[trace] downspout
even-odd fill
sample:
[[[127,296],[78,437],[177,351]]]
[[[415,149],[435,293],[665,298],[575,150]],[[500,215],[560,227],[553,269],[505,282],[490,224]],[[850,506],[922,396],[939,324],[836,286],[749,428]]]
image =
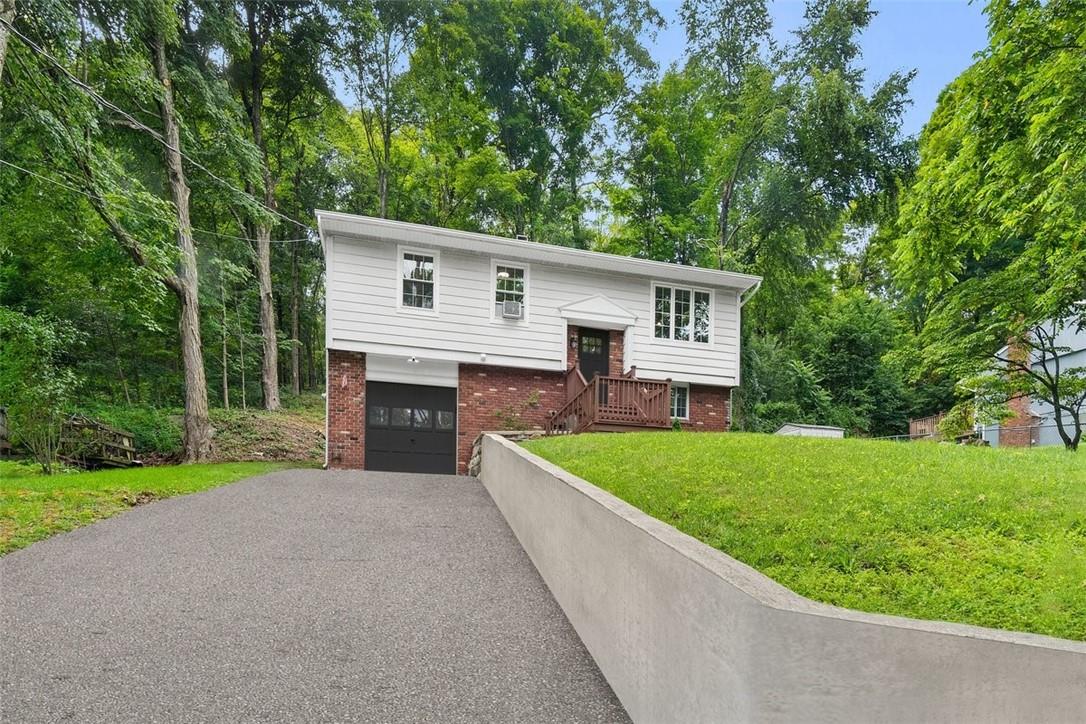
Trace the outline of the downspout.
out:
[[[738,294],[737,323],[737,330],[741,342],[742,307],[757,293],[763,281],[759,278],[752,286],[742,293]],[[735,387],[731,387],[729,391],[728,417],[727,422],[729,431],[731,431],[734,419],[734,404],[733,400]],[[736,367],[736,387],[741,385],[742,366],[740,352]]]
[[[762,281],[760,278],[754,285],[744,292],[740,294],[739,301],[739,308],[741,309],[757,292],[760,288]]]
[[[325,261],[325,324],[326,328],[325,351],[325,390],[324,394],[325,404],[325,451],[323,469],[328,470],[330,459],[330,401],[329,397],[330,387],[330,357],[329,342],[331,338],[330,333],[330,311],[329,298],[331,291],[331,276],[329,266],[330,255],[325,238],[323,227],[323,216],[317,212],[317,221],[318,233]]]

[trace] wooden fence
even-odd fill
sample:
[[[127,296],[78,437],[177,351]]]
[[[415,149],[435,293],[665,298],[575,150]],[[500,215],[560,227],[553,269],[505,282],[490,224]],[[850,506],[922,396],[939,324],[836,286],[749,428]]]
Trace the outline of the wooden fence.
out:
[[[941,413],[931,416],[909,420],[909,437],[913,439],[931,438],[932,439],[941,439],[942,437],[938,427],[939,423],[944,419],[946,413]]]

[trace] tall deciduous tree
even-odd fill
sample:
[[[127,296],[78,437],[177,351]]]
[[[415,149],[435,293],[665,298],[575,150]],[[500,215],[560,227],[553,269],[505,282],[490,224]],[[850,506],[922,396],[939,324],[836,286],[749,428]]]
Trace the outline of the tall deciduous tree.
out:
[[[309,3],[298,4],[275,2],[271,0],[243,0],[238,7],[244,40],[233,49],[233,64],[232,75],[246,112],[252,141],[261,157],[261,178],[258,190],[249,188],[261,195],[264,209],[256,214],[252,226],[255,243],[255,267],[260,296],[260,322],[262,342],[261,383],[264,409],[275,410],[280,408],[277,324],[271,264],[271,239],[277,206],[276,187],[277,180],[272,173],[266,127],[266,98],[269,75],[269,65],[275,62],[276,42],[283,42],[287,26],[300,14],[307,11]]]
[[[1052,319],[1075,327],[1086,322],[1086,311],[1080,303],[1086,296],[1086,150],[1086,122],[1080,100],[1086,92],[1086,5],[1070,0],[1055,0],[1049,3],[996,1],[989,4],[989,45],[974,64],[945,90],[921,138],[919,171],[903,200],[899,227],[902,233],[896,252],[897,278],[906,292],[923,301],[922,350],[928,367],[954,377],[968,377],[990,363],[992,353],[1010,338],[1022,337]]]
[[[347,73],[355,92],[366,143],[377,172],[378,216],[387,218],[390,179],[392,168],[393,137],[411,117],[414,109],[414,97],[406,83],[410,57],[416,48],[420,32],[430,12],[430,3],[417,0],[374,0],[366,3],[345,2],[341,8],[340,65]]]
[[[191,461],[205,458],[212,448],[201,336],[196,251],[190,220],[189,189],[185,174],[180,125],[175,105],[173,77],[167,52],[177,41],[179,23],[170,3],[155,1],[105,9],[91,3],[88,20],[94,22],[103,40],[96,43],[99,52],[109,43],[120,67],[132,75],[121,76],[116,86],[139,89],[156,108],[159,130],[151,127],[100,94],[92,84],[77,77],[56,55],[26,35],[20,35],[26,50],[20,81],[37,91],[30,96],[38,104],[31,116],[68,156],[68,163],[74,170],[72,181],[80,185],[98,216],[134,263],[149,270],[177,299],[180,352],[184,374],[184,458]],[[119,163],[104,141],[103,129],[119,125],[161,153],[161,167],[170,196],[172,246],[164,250],[148,243],[127,225],[121,211],[107,199],[118,191]],[[89,66],[86,33],[81,36],[84,76]],[[53,82],[49,87],[42,86],[33,74],[39,73]],[[63,29],[52,37],[59,44],[66,42]],[[58,17],[75,25],[75,16],[61,13]],[[140,84],[143,74],[150,82]]]
[[[14,21],[15,13],[15,0],[0,0],[0,80],[2,80],[5,60],[7,52],[7,47],[10,33],[9,28]]]

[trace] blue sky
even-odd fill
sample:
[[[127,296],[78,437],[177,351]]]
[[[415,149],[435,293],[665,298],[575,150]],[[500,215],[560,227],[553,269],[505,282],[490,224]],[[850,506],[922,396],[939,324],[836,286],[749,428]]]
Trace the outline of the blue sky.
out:
[[[969,3],[964,0],[872,0],[872,9],[878,13],[861,39],[864,66],[868,69],[868,81],[879,81],[895,70],[917,69],[910,93],[913,103],[903,120],[903,131],[909,135],[919,133],[935,106],[939,92],[973,62],[973,55],[986,46],[986,25],[982,2]],[[685,34],[678,20],[679,0],[654,0],[653,4],[668,20],[669,26],[659,33],[653,45],[653,55],[662,68],[681,58],[685,44]],[[801,0],[769,0],[777,41],[787,42],[792,39],[791,31],[802,25],[805,3]]]

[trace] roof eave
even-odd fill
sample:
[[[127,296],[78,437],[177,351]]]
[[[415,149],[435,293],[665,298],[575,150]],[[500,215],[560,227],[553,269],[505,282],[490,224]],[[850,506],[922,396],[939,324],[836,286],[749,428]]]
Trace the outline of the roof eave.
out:
[[[496,254],[560,265],[631,274],[648,277],[676,279],[709,286],[731,288],[742,294],[759,285],[762,278],[753,275],[654,261],[599,252],[576,249],[490,235],[322,210],[317,210],[316,215],[323,245],[327,233],[335,233],[410,243],[428,243],[434,246],[460,248],[465,251]],[[411,235],[425,234],[433,238],[427,240],[394,238],[390,231],[399,232],[400,237]],[[331,222],[339,228],[329,229],[327,222]]]

